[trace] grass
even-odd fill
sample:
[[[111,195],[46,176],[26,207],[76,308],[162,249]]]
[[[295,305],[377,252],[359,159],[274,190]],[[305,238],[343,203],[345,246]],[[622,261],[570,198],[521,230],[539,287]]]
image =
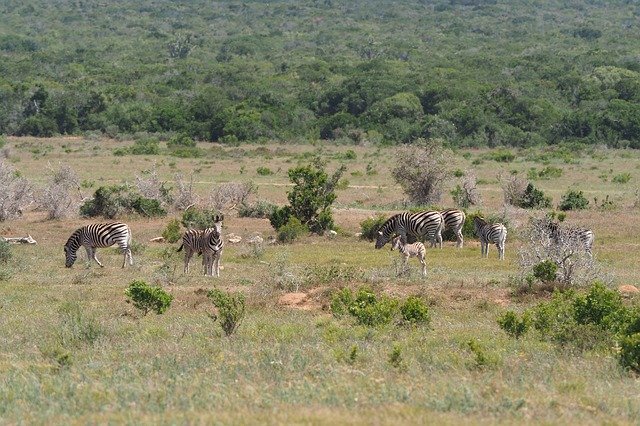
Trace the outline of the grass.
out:
[[[469,237],[460,251],[449,241],[443,249],[427,249],[428,277],[422,280],[416,260],[410,259],[411,274],[396,278],[397,252],[373,249],[373,244],[348,236],[360,231],[359,222],[376,213],[372,206],[397,203],[402,199],[389,176],[393,153],[382,149],[375,176],[350,176],[351,187],[340,192],[334,220],[346,233],[335,238],[305,237],[290,246],[266,245],[259,258],[245,256],[248,247],[228,243],[223,253],[220,279],[201,277],[198,257],[189,275],[182,274],[182,255],[173,251],[179,246],[147,242],[160,234],[170,219],[121,218],[131,226],[134,239],[147,247],[134,258],[134,266],[120,269],[121,255],[116,250],[98,249],[98,255],[106,268],[86,267],[83,250],[74,268],[64,269],[62,246],[72,230],[91,221],[76,219],[46,221],[41,213],[27,212],[22,219],[2,224],[2,235],[33,235],[38,246],[12,246],[11,278],[0,284],[0,423],[179,423],[190,422],[243,423],[370,423],[372,417],[383,423],[637,423],[640,419],[637,377],[620,369],[612,352],[571,352],[531,338],[510,339],[499,327],[495,319],[508,308],[520,311],[539,299],[512,297],[508,278],[517,271],[518,234],[530,212],[508,211],[511,225],[504,262],[498,261],[495,247],[490,248],[489,259],[481,259],[478,241]],[[37,185],[44,182],[46,163],[69,162],[82,178],[101,184],[127,179],[156,162],[162,179],[171,179],[174,171],[168,164],[175,160],[177,171],[201,164],[198,191],[204,195],[212,182],[241,180],[239,161],[250,171],[262,166],[285,171],[296,163],[296,156],[317,150],[311,146],[276,146],[257,152],[255,147],[215,147],[216,154],[197,160],[153,156],[117,157],[125,167],[114,168],[110,149],[93,157],[93,141],[49,139],[47,153],[35,160],[31,152],[38,140],[8,138],[16,168]],[[556,180],[535,182],[557,202],[568,187],[583,190],[588,198],[609,194],[621,197],[614,211],[593,209],[570,213],[567,220],[593,229],[597,236],[594,251],[618,284],[638,284],[640,266],[630,254],[638,250],[635,236],[640,233],[637,211],[630,208],[634,192],[620,192],[621,185],[601,181],[591,166],[600,161],[581,156],[579,164],[567,164],[561,158],[548,160],[565,171]],[[365,284],[400,299],[419,294],[429,302],[430,326],[386,326],[374,329],[356,325],[351,319],[334,319],[327,308],[331,291],[346,285],[355,288]],[[470,169],[490,183],[482,187],[485,212],[500,213],[502,192],[495,180],[498,171],[515,169],[524,174],[537,164],[518,155],[512,163],[485,162],[472,168],[471,161],[485,152],[470,151],[472,155],[455,155],[452,168]],[[235,335],[228,339],[209,316],[214,307],[205,292],[214,287],[247,294],[247,316]],[[171,308],[162,315],[138,316],[123,294],[125,289],[135,278],[161,284],[174,298]],[[286,172],[252,177],[259,185],[259,197],[282,204],[286,198]],[[295,309],[283,307],[278,299],[289,290],[278,282],[276,263],[297,281],[310,300]],[[225,233],[274,235],[266,219],[238,218],[231,214],[225,216]],[[349,167],[362,171],[375,149],[352,147],[358,158]],[[639,161],[636,152],[623,159],[614,152],[606,158],[613,163]],[[335,153],[346,152],[344,147],[327,147],[324,156],[336,167]],[[395,347],[401,356],[396,368],[389,361]],[[252,154],[240,161],[233,152],[240,149]],[[98,141],[111,148],[123,145],[114,141]],[[626,167],[637,180],[640,169]],[[344,208],[361,199],[359,208]]]

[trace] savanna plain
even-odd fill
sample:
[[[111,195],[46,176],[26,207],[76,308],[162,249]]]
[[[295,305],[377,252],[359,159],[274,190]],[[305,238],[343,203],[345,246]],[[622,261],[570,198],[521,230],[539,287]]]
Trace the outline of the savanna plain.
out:
[[[179,158],[162,155],[113,155],[114,150],[132,145],[133,141],[86,137],[50,138],[8,137],[8,161],[37,188],[47,181],[51,168],[69,164],[82,179],[81,193],[89,197],[98,186],[132,182],[146,170],[154,170],[171,187],[177,172],[192,176],[196,191],[204,200],[215,186],[225,182],[253,182],[257,188],[252,197],[283,205],[290,187],[287,170],[322,157],[331,172],[344,163],[346,167],[333,211],[338,233],[334,236],[307,235],[289,244],[268,244],[275,232],[267,219],[241,218],[232,210],[225,213],[223,235],[241,235],[242,242],[225,244],[220,278],[202,276],[198,257],[187,275],[182,272],[182,255],[175,244],[149,242],[161,234],[176,211],[163,218],[118,217],[132,228],[134,266],[120,269],[122,255],[114,248],[97,250],[104,267],[86,266],[84,250],[71,270],[64,267],[63,245],[73,230],[100,219],[72,218],[49,221],[43,212],[27,210],[21,218],[0,223],[1,236],[33,236],[38,245],[15,245],[0,286],[0,423],[141,423],[326,424],[471,423],[636,424],[640,422],[640,378],[618,364],[615,347],[586,349],[558,345],[529,334],[515,340],[498,326],[497,318],[507,310],[520,312],[552,297],[548,291],[519,292],[519,252],[525,245],[524,231],[531,217],[545,212],[505,207],[499,176],[527,176],[557,204],[568,189],[581,190],[590,202],[588,209],[568,212],[566,222],[592,229],[596,235],[593,253],[613,287],[640,284],[638,183],[640,179],[640,153],[595,147],[512,149],[513,158],[501,162],[493,149],[452,151],[448,165],[453,177],[446,182],[440,208],[451,207],[456,171],[473,171],[483,203],[470,209],[505,219],[509,231],[504,262],[498,260],[495,246],[483,260],[477,238],[466,237],[462,250],[447,240],[442,249],[427,248],[428,277],[421,277],[416,259],[411,259],[408,272],[399,274],[400,255],[356,236],[364,219],[402,211],[405,196],[390,174],[395,162],[395,148],[371,146],[255,144],[225,145],[200,143],[202,158]],[[330,307],[332,295],[341,288],[363,288],[401,300],[415,295],[427,302],[431,321],[425,324],[359,325],[350,317],[334,317]],[[246,316],[234,335],[227,337],[212,318],[214,308],[206,293],[214,288],[246,294]],[[159,285],[175,298],[165,314],[142,315],[127,301],[123,290],[135,279]],[[259,249],[245,241],[258,234],[266,241]],[[624,298],[625,305],[639,304],[637,295]],[[558,169],[549,177],[538,171]]]

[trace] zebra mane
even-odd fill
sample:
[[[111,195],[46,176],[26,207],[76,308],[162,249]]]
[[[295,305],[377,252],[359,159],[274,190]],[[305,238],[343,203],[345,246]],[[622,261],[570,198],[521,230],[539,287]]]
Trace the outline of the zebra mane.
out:
[[[386,233],[395,228],[397,224],[399,216],[400,216],[404,213],[399,213],[392,216],[383,223],[378,230],[378,232]]]
[[[68,239],[66,243],[65,242],[65,247],[71,247],[73,242],[78,242],[80,238],[80,235],[82,228],[78,228],[78,229],[74,231]]]

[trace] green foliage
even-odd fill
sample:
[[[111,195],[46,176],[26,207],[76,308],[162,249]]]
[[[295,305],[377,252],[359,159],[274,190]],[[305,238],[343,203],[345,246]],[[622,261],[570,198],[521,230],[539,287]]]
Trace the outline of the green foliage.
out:
[[[507,163],[512,162],[515,158],[515,154],[509,150],[503,149],[497,149],[499,150],[494,150],[487,154],[487,158],[498,162],[502,162]]]
[[[360,223],[361,233],[361,238],[370,241],[375,241],[378,235],[378,231],[382,225],[387,219],[384,215],[379,214],[375,217],[371,217],[366,219]]]
[[[76,302],[64,302],[58,310],[60,321],[57,331],[58,343],[65,348],[76,347],[83,344],[93,345],[96,341],[105,332],[95,318],[86,315],[83,311],[80,305]]]
[[[171,219],[163,231],[162,236],[167,242],[171,243],[175,243],[180,240],[182,236],[180,224],[180,221],[176,219]]]
[[[205,229],[214,227],[215,219],[221,214],[217,210],[211,209],[204,209],[194,206],[192,206],[183,212],[181,220],[181,224],[188,229]]]
[[[529,183],[526,188],[522,198],[518,203],[518,207],[532,209],[542,209],[551,207],[551,198],[544,195],[544,192],[534,187],[532,183]]]
[[[421,298],[413,296],[409,296],[405,301],[400,307],[400,311],[402,319],[407,322],[412,323],[430,323],[430,315],[429,310],[427,305]]]
[[[241,324],[245,314],[245,296],[241,293],[229,293],[216,289],[208,291],[207,295],[212,301],[218,312],[218,316],[213,316],[214,320],[220,317],[220,324],[226,336],[231,336]]]
[[[129,153],[135,155],[156,155],[160,154],[159,142],[157,138],[146,138],[144,139],[136,140],[133,146],[129,148]]]
[[[164,313],[170,306],[173,299],[173,296],[164,291],[161,287],[151,286],[144,281],[140,280],[134,280],[125,291],[128,301],[143,312],[143,315],[147,315],[148,311],[152,311],[159,315]]]
[[[11,260],[12,256],[12,254],[11,245],[6,241],[2,238],[0,238],[0,264],[6,264]]]
[[[550,283],[555,281],[557,277],[558,265],[554,262],[550,260],[545,260],[541,262],[534,265],[532,269],[533,276],[537,279],[544,283]]]
[[[274,213],[277,209],[277,206],[265,200],[259,200],[251,204],[241,203],[237,208],[238,217],[263,218],[271,218]]]
[[[80,215],[87,217],[95,217],[100,216],[111,219],[124,214],[136,213],[146,217],[161,217],[166,215],[166,211],[162,208],[159,200],[146,198],[136,193],[131,187],[124,185],[115,185],[113,186],[101,186],[95,192],[93,198],[86,201],[80,206]]]
[[[620,346],[619,361],[622,366],[629,369],[635,370],[636,372],[640,372],[640,332],[623,337],[620,341]]]
[[[596,282],[589,290],[587,294],[576,297],[573,303],[574,313],[574,318],[578,324],[593,324],[603,329],[616,333],[624,332],[628,328],[629,314],[628,309],[624,306],[620,294],[616,291],[608,288],[600,282]]]
[[[467,349],[471,351],[474,356],[474,362],[473,367],[480,369],[492,368],[496,366],[499,361],[497,357],[493,354],[489,352],[479,340],[474,338],[467,341],[466,344]]]
[[[301,223],[299,219],[293,216],[290,216],[285,224],[279,227],[277,231],[277,241],[284,243],[290,243],[300,237],[305,235],[309,232],[309,228],[305,225]]]
[[[623,173],[613,176],[612,181],[612,182],[621,184],[625,184],[629,182],[631,178],[631,174],[627,172],[628,173]]]
[[[167,143],[167,147],[171,149],[180,148],[196,148],[196,141],[194,140],[186,134],[180,133],[170,138]]]
[[[498,317],[497,321],[501,329],[502,329],[509,335],[517,339],[523,336],[529,329],[531,325],[531,320],[529,312],[525,312],[520,318],[514,311],[507,311]]]
[[[273,175],[272,174],[274,173],[267,167],[261,166],[259,167],[258,167],[256,171],[258,175],[263,176]]]
[[[398,311],[398,301],[385,296],[377,297],[372,290],[366,287],[362,287],[354,295],[350,289],[343,289],[335,293],[332,299],[331,304],[332,313],[338,317],[348,314],[354,317],[359,324],[374,327],[385,325],[390,323]]]
[[[402,369],[404,366],[404,361],[402,355],[402,351],[401,347],[397,344],[394,344],[392,350],[389,355],[388,361],[391,366],[398,369]]]
[[[558,208],[563,211],[588,209],[589,202],[584,195],[582,191],[569,190],[568,192],[563,195],[560,203],[558,206]]]

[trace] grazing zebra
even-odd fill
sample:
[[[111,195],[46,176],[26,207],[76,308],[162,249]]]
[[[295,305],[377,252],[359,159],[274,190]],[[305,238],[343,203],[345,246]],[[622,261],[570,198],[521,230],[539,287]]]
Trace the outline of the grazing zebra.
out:
[[[64,249],[66,259],[65,265],[68,269],[73,265],[77,258],[77,251],[81,246],[85,246],[89,264],[92,258],[100,267],[104,267],[96,257],[96,248],[109,247],[117,243],[124,255],[122,268],[124,268],[128,257],[130,266],[133,264],[131,249],[131,231],[127,224],[116,222],[112,223],[94,224],[87,225],[74,231],[65,244]]]
[[[464,241],[462,231],[466,218],[464,211],[456,209],[448,209],[441,212],[443,218],[444,224],[443,230],[449,229],[453,230],[456,236],[457,241],[456,246],[462,249]]]
[[[564,242],[573,243],[577,243],[581,245],[589,256],[592,257],[592,248],[595,237],[593,232],[589,229],[576,227],[563,227],[557,222],[550,221],[547,223],[547,227],[551,240],[556,244],[560,244]]]
[[[376,241],[375,248],[380,249],[396,234],[400,236],[405,244],[409,235],[418,238],[425,236],[430,240],[433,247],[437,241],[442,248],[442,238],[441,234],[443,223],[442,215],[437,211],[424,211],[412,214],[407,212],[397,214],[388,219],[379,229]]]
[[[213,269],[215,265],[215,277],[219,276],[219,264],[223,243],[221,231],[223,216],[216,216],[214,219],[214,227],[201,230],[197,230],[191,229],[186,231],[183,236],[183,241],[177,252],[185,248],[184,268],[184,272],[188,273],[190,260],[195,252],[199,255],[203,255],[203,270],[205,275],[213,275]]]
[[[403,243],[400,236],[397,236],[392,239],[392,245],[391,250],[398,249],[404,257],[404,266],[406,267],[407,262],[410,257],[417,257],[422,265],[422,276],[427,276],[426,267],[425,256],[426,252],[426,248],[422,242],[416,242],[411,244]]]
[[[499,259],[504,260],[505,245],[507,234],[507,229],[502,223],[490,224],[482,217],[476,216],[474,219],[474,226],[476,235],[479,237],[481,245],[481,253],[482,257],[488,257],[488,247],[490,243],[495,243],[499,253]]]

